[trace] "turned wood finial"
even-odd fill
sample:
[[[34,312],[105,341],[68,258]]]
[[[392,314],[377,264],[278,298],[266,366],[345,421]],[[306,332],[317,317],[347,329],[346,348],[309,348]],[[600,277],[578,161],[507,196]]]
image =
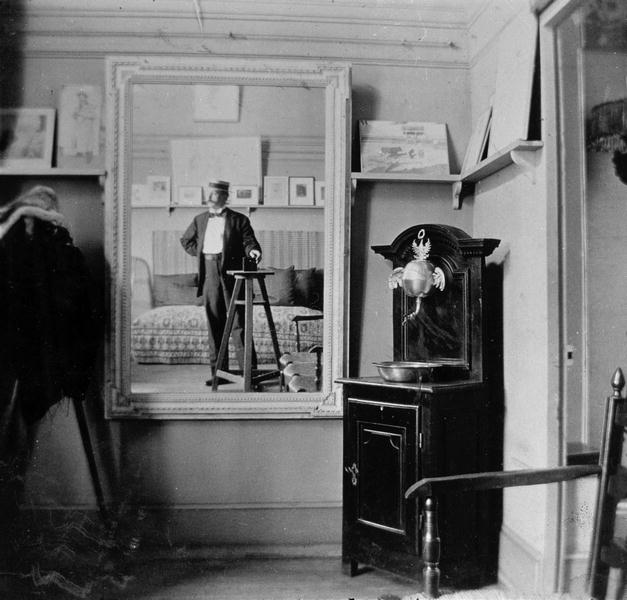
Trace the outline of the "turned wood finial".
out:
[[[625,385],[625,378],[623,374],[622,370],[619,366],[614,373],[612,378],[611,383],[613,390],[613,397],[621,397],[621,393]]]
[[[429,598],[438,598],[440,594],[439,590],[440,576],[439,562],[440,560],[440,541],[438,529],[437,502],[435,498],[431,497],[427,497],[424,501],[423,546],[422,549],[424,594]]]

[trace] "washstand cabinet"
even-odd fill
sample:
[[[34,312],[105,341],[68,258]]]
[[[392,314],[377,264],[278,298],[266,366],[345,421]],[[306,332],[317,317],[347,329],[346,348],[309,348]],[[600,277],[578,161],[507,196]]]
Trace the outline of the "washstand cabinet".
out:
[[[441,269],[445,285],[420,299],[420,306],[403,288],[395,289],[393,299],[394,361],[441,361],[442,368],[435,369],[430,377],[409,382],[391,382],[377,376],[343,378],[344,441],[343,452],[343,566],[350,575],[357,575],[363,566],[380,568],[418,580],[422,578],[423,508],[421,499],[404,500],[405,489],[422,478],[488,470],[499,467],[500,395],[490,379],[486,330],[488,303],[485,293],[485,257],[499,244],[498,240],[473,239],[460,230],[440,225],[417,225],[400,234],[390,246],[374,246],[374,251],[392,261],[394,270],[415,259],[416,241],[428,244],[430,267]],[[500,498],[492,492],[450,494],[439,502],[439,535],[441,540],[443,584],[458,587],[483,585],[495,580]],[[419,312],[411,320],[402,320],[419,306]],[[442,336],[436,334],[440,326],[448,329]]]

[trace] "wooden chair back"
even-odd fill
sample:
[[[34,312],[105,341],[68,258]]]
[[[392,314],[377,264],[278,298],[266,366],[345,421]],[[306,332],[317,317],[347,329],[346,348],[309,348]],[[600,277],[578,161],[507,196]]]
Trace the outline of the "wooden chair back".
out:
[[[593,600],[605,600],[608,586],[609,568],[627,568],[627,550],[625,543],[614,539],[614,529],[618,502],[627,497],[627,468],[621,465],[621,459],[627,422],[626,399],[621,395],[626,381],[620,368],[615,371],[612,380],[613,393],[607,399],[601,450],[597,464],[573,465],[551,468],[473,473],[441,477],[424,478],[410,486],[405,493],[406,500],[418,497],[422,499],[423,522],[422,541],[422,563],[424,592],[428,597],[435,598],[439,596],[440,571],[439,566],[441,549],[437,521],[437,498],[445,494],[466,491],[488,490],[514,487],[563,482],[594,475],[599,481],[588,573],[589,591]]]

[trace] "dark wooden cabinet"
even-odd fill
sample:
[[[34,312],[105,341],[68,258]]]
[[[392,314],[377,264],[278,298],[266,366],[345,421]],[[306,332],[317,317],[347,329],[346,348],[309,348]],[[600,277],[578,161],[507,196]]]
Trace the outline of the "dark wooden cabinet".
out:
[[[413,483],[423,477],[481,471],[490,467],[491,414],[484,383],[466,381],[413,384],[395,384],[374,377],[340,380],[344,387],[343,561],[347,571],[356,575],[360,564],[381,568],[416,579],[421,578],[421,500],[405,501],[404,492]],[[482,585],[493,580],[497,533],[494,521],[497,498],[486,493],[455,494],[443,499],[439,507],[440,534],[443,550],[442,570],[451,585]]]
[[[371,247],[393,265],[389,282],[394,289],[391,316],[394,345],[392,360],[398,365],[427,361],[438,368],[415,383],[392,383],[380,377],[343,378],[338,381],[343,384],[344,431],[343,498],[343,562],[350,574],[356,574],[360,564],[377,567],[418,579],[422,578],[423,522],[434,511],[424,511],[421,499],[404,500],[405,491],[419,479],[501,469],[502,396],[500,386],[498,286],[487,283],[485,258],[500,244],[497,239],[475,239],[455,227],[435,224],[414,225],[397,236],[391,244]],[[502,500],[498,492],[451,493],[439,499],[439,536],[441,541],[443,584],[455,587],[482,585],[496,579],[496,559]],[[427,557],[433,545],[427,545]]]

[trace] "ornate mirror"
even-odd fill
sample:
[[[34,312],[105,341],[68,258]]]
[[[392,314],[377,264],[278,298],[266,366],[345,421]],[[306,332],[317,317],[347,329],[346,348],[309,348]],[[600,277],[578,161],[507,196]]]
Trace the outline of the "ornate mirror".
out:
[[[350,68],[344,64],[266,60],[215,59],[200,57],[107,57],[107,159],[105,249],[109,272],[109,325],[106,349],[105,393],[108,418],[297,418],[338,415],[342,409],[336,380],[344,370],[345,290],[347,279],[347,249],[349,176]],[[234,383],[213,389],[205,384],[210,372],[206,349],[207,327],[204,309],[195,293],[197,263],[183,249],[179,239],[194,217],[206,210],[206,184],[211,178],[231,181],[230,209],[247,214],[263,250],[261,267],[273,272],[266,280],[280,355],[301,356],[303,372],[315,365],[315,385],[289,386],[277,360],[276,348],[266,339],[269,326],[265,307],[254,307],[252,332],[260,368],[278,372],[250,391]]]

